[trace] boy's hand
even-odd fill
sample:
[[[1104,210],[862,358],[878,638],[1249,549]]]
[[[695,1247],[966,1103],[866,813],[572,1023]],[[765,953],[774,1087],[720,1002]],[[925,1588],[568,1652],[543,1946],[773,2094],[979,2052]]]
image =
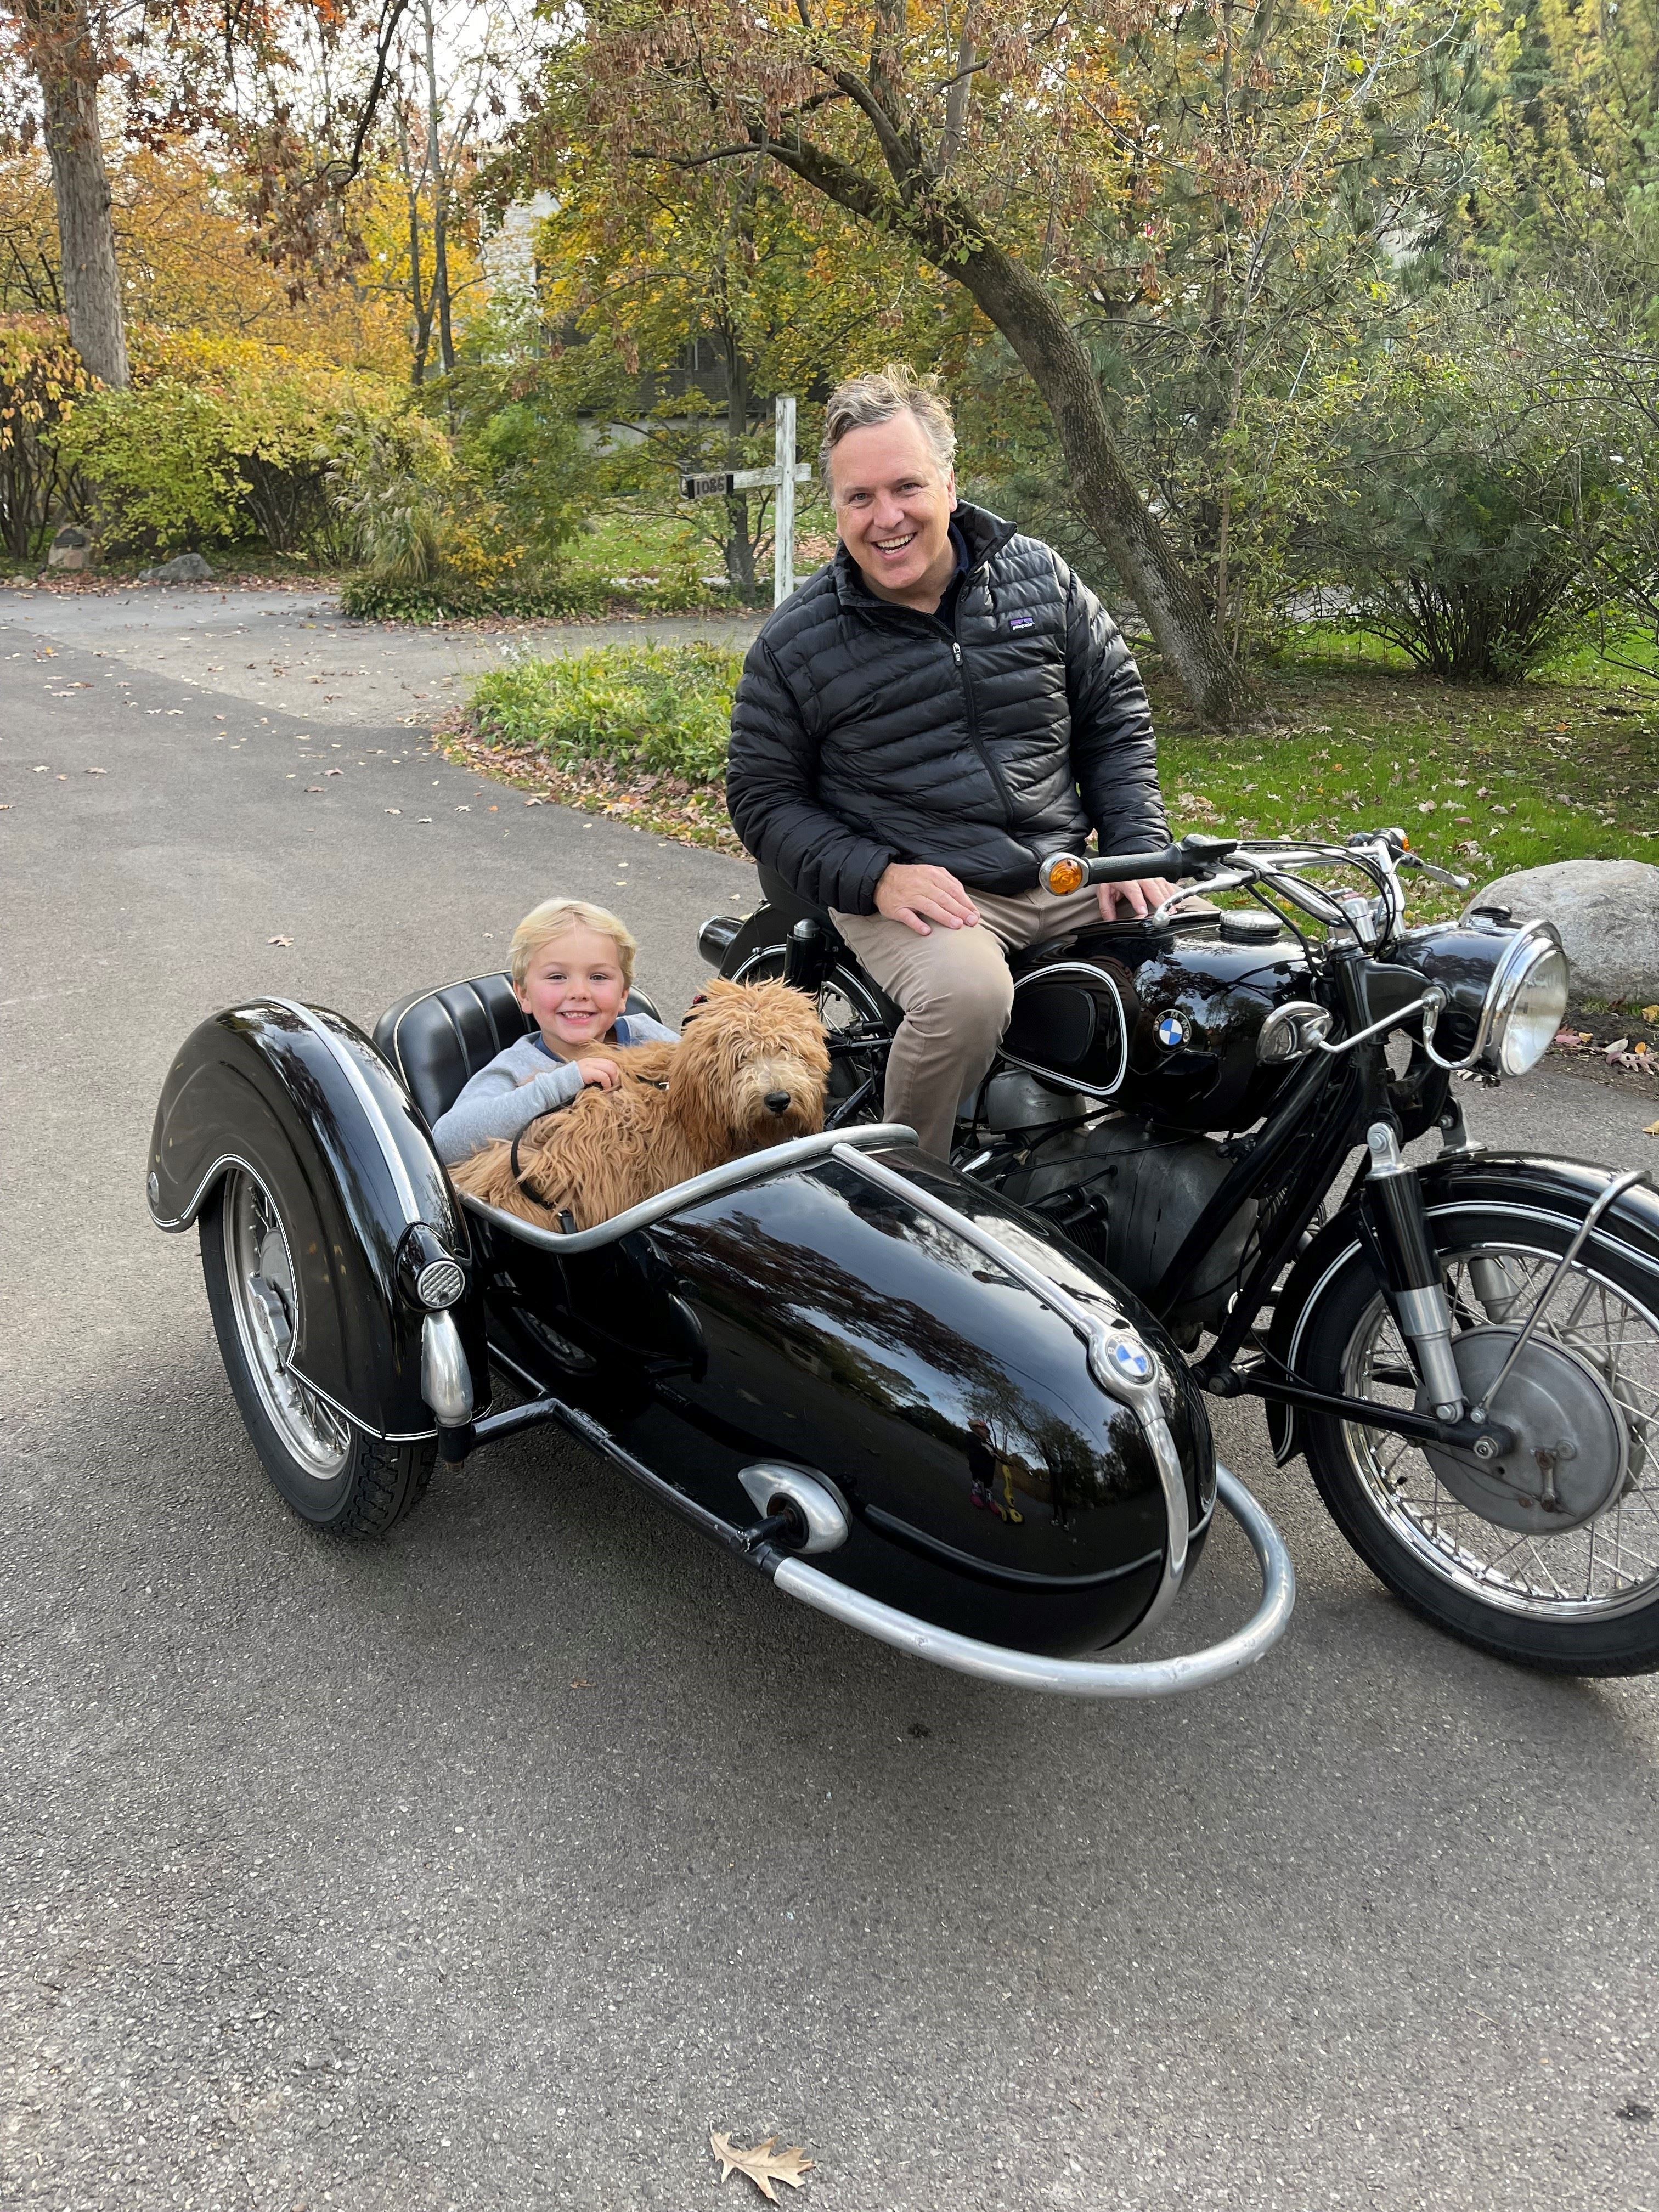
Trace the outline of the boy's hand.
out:
[[[621,1070],[614,1060],[599,1057],[589,1057],[578,1060],[573,1063],[580,1073],[583,1084],[605,1090],[617,1087],[621,1080]]]

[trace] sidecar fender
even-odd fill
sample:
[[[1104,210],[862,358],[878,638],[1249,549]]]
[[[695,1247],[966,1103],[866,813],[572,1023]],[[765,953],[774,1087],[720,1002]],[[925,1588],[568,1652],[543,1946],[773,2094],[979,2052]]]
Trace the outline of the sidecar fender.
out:
[[[482,1313],[466,1222],[421,1116],[398,1079],[368,1038],[339,1014],[275,998],[248,1002],[203,1021],[173,1059],[158,1104],[150,1149],[146,1197],[155,1225],[174,1233],[189,1228],[227,1173],[242,1168],[264,1183],[282,1215],[301,1291],[300,1332],[292,1352],[295,1370],[355,1423],[374,1436],[403,1441],[434,1433],[434,1416],[422,1393],[422,1308],[404,1280],[409,1232],[422,1224],[466,1272],[467,1290],[452,1310],[471,1375],[482,1387],[488,1374]]]
[[[1430,1220],[1455,1211],[1489,1213],[1495,1227],[1519,1235],[1529,1221],[1577,1226],[1615,1176],[1615,1170],[1580,1160],[1475,1150],[1441,1155],[1418,1167]],[[1313,1318],[1344,1264],[1361,1244],[1357,1209],[1348,1206],[1326,1224],[1300,1255],[1278,1299],[1267,1346],[1273,1358],[1293,1371]],[[1613,1250],[1649,1273],[1652,1279],[1656,1312],[1659,1310],[1659,1194],[1649,1184],[1638,1184],[1618,1196],[1591,1232],[1586,1251]],[[1269,1400],[1265,1409],[1276,1464],[1283,1466],[1304,1448],[1301,1410]]]

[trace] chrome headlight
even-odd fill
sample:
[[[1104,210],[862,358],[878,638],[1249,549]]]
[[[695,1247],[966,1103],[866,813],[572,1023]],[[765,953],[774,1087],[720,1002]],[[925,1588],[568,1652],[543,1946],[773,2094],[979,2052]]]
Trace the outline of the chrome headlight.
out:
[[[1568,964],[1557,931],[1547,922],[1533,921],[1519,931],[1505,947],[1492,975],[1483,1007],[1474,1060],[1483,1060],[1498,1073],[1517,1077],[1531,1070],[1542,1058],[1560,1024],[1566,1008],[1569,987]]]

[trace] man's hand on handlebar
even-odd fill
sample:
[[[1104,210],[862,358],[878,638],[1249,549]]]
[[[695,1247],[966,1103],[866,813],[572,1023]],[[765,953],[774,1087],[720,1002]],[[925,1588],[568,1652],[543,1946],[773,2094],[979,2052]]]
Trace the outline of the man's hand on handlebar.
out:
[[[931,934],[933,924],[953,930],[976,926],[981,917],[968,891],[949,871],[933,865],[890,863],[877,884],[874,896],[877,910],[884,916],[900,921],[917,934]]]
[[[1138,880],[1099,884],[1096,888],[1102,918],[1109,922],[1120,918],[1119,908],[1123,918],[1143,916],[1172,895],[1176,888],[1162,878],[1155,877]]]

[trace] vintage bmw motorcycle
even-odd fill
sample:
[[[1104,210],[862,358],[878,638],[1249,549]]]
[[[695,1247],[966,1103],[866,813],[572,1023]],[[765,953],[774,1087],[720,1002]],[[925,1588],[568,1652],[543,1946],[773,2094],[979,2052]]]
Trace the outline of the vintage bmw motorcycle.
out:
[[[1016,955],[1014,1009],[999,1059],[958,1115],[957,1170],[1060,1232],[1133,1293],[1188,1357],[1189,1376],[1214,1396],[1261,1398],[1279,1464],[1303,1453],[1337,1525],[1372,1571],[1419,1613],[1468,1643],[1534,1667],[1588,1675],[1659,1668],[1659,1200],[1643,1173],[1485,1149],[1469,1141],[1454,1082],[1524,1076],[1543,1056],[1566,1006],[1567,964],[1553,928],[1488,907],[1455,922],[1407,926],[1401,874],[1431,867],[1392,828],[1331,845],[1189,836],[1159,854],[1048,860],[1042,878],[1050,890],[1152,877],[1241,897],[1225,911],[1179,892],[1142,921],[1106,923]],[[712,919],[698,940],[705,959],[738,981],[780,975],[816,995],[833,1042],[832,1127],[877,1117],[896,1010],[860,968],[830,921],[763,869],[763,902],[748,919]],[[1442,1148],[1419,1167],[1401,1147],[1436,1129]]]

